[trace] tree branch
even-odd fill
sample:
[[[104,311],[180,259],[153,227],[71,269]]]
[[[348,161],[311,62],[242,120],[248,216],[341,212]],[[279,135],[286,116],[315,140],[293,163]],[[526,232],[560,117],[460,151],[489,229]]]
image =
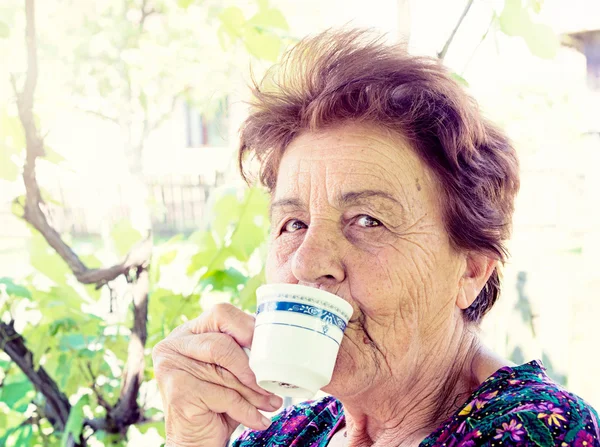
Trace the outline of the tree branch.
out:
[[[15,331],[13,325],[0,322],[0,346],[27,377],[33,385],[45,398],[50,411],[47,411],[47,418],[58,431],[63,431],[68,419],[71,406],[67,398],[59,389],[55,381],[50,377],[41,365],[36,369],[33,360],[33,354],[26,346],[23,337]]]
[[[147,18],[148,17],[156,12],[157,11],[153,8],[148,9],[146,8],[147,4],[147,0],[143,0],[141,8],[141,16],[139,24],[139,28],[140,32],[143,31],[144,25]]]
[[[85,113],[95,116],[104,120],[112,123],[118,125],[120,124],[118,118],[107,115],[101,112],[96,111],[82,108],[81,107],[77,107],[77,109]]]
[[[451,34],[445,44],[443,48],[438,54],[438,58],[443,61],[454,38],[457,32],[466,16],[470,9],[474,1],[475,0],[468,0],[468,1],[460,17]]]
[[[64,242],[59,234],[49,223],[46,216],[42,210],[43,201],[36,176],[36,161],[38,157],[44,155],[44,142],[38,131],[34,120],[33,109],[33,99],[37,81],[37,50],[35,38],[35,28],[34,5],[33,0],[27,0],[27,26],[26,30],[27,38],[28,68],[23,90],[19,92],[16,85],[16,80],[13,81],[20,119],[24,129],[26,138],[26,159],[23,173],[23,177],[26,191],[23,218],[42,234],[51,247],[57,252],[70,268],[78,281],[84,284],[94,284],[101,286],[134,268],[148,263],[152,248],[152,242],[149,234],[144,241],[135,246],[122,262],[111,267],[100,269],[89,269],[68,245]]]
[[[177,101],[186,93],[190,90],[190,87],[187,87],[182,90],[174,95],[172,99],[170,107],[168,111],[159,116],[154,122],[148,124],[145,131],[143,138],[144,139],[152,132],[158,128],[163,122],[171,116],[177,104]]]
[[[102,406],[109,414],[112,410],[112,406],[108,403],[104,397],[100,392],[97,387],[96,382],[96,377],[92,370],[91,362],[87,362],[86,366],[92,380],[91,388],[95,395],[100,406]]]
[[[136,274],[136,280],[133,285],[133,306],[134,320],[128,348],[127,362],[124,369],[120,395],[119,399],[111,415],[112,419],[116,421],[124,428],[143,419],[137,400],[140,386],[143,380],[145,365],[145,357],[144,353],[147,336],[147,326],[149,279],[149,275],[147,267],[138,267]]]
[[[147,322],[149,279],[148,271],[152,250],[151,233],[133,248],[121,263],[105,269],[89,269],[49,223],[42,209],[44,204],[36,176],[36,159],[44,154],[44,143],[35,124],[33,112],[33,101],[38,77],[34,0],[26,0],[26,41],[28,61],[27,73],[22,91],[18,89],[16,79],[12,79],[20,118],[26,137],[26,158],[23,175],[26,192],[23,218],[39,231],[46,240],[67,264],[79,282],[86,284],[95,284],[99,287],[115,279],[120,275],[125,275],[130,280],[131,269],[136,271],[132,282],[134,322],[129,344],[129,355],[127,361],[119,400],[104,420],[87,421],[90,427],[101,427],[112,433],[125,433],[128,426],[142,419],[137,401],[137,397],[144,373],[144,351],[147,335]],[[48,407],[55,416],[48,415],[56,421],[52,424],[62,432],[68,419],[70,408],[68,400],[42,367],[35,370],[32,353],[27,348],[21,335],[16,332],[11,324],[0,323],[0,345],[27,376],[34,385],[46,398]],[[75,446],[71,436],[68,441],[68,445]]]

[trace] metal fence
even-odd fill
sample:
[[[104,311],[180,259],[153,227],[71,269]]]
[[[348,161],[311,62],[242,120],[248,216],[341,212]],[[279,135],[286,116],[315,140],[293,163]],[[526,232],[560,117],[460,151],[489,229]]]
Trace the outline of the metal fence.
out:
[[[158,235],[168,236],[178,233],[189,233],[198,229],[206,222],[209,210],[209,197],[216,187],[223,184],[223,175],[217,175],[211,183],[201,176],[180,176],[171,175],[158,178],[145,178],[148,197],[148,205],[151,215],[153,232]],[[60,233],[67,233],[77,237],[98,236],[105,228],[109,228],[118,221],[131,219],[133,202],[124,185],[114,183],[110,185],[113,191],[109,205],[100,212],[93,205],[94,198],[107,192],[99,188],[86,191],[87,202],[75,199],[77,187],[59,182],[47,192],[53,198],[47,201],[45,211],[52,226]],[[0,214],[0,226],[5,228],[14,217],[7,211]]]

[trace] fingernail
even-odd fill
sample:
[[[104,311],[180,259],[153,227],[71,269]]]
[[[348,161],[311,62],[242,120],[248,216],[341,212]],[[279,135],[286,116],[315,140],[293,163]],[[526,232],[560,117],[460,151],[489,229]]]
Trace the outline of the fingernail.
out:
[[[279,408],[283,403],[283,402],[282,398],[276,395],[274,395],[270,397],[269,401],[270,405],[274,408]]]
[[[268,418],[264,416],[263,415],[261,422],[265,429],[270,427],[271,423],[271,420]]]

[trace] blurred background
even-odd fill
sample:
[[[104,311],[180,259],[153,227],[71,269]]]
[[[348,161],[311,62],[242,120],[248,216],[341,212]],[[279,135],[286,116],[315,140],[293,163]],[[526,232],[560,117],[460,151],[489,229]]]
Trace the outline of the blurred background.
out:
[[[485,114],[504,128],[515,142],[521,161],[522,180],[502,297],[482,326],[483,337],[495,351],[517,363],[542,358],[552,377],[599,409],[600,279],[597,256],[600,251],[600,177],[596,172],[600,162],[600,2],[593,0],[282,0],[215,1],[209,0],[3,0],[0,6],[0,446],[161,446],[164,434],[161,405],[151,366],[150,349],[175,327],[217,302],[228,301],[252,313],[255,289],[264,281],[263,264],[268,223],[266,195],[260,188],[246,188],[236,171],[237,130],[246,113],[251,71],[258,79],[283,51],[305,35],[336,26],[374,27],[392,41],[405,41],[413,53],[440,58],[480,104]]]

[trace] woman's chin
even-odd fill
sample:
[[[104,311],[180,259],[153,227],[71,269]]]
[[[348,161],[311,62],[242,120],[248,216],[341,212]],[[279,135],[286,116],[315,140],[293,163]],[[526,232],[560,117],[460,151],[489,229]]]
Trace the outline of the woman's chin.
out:
[[[341,397],[353,392],[356,380],[358,376],[354,373],[352,366],[345,362],[343,358],[338,358],[331,380],[328,385],[322,388],[322,391],[335,397]]]

